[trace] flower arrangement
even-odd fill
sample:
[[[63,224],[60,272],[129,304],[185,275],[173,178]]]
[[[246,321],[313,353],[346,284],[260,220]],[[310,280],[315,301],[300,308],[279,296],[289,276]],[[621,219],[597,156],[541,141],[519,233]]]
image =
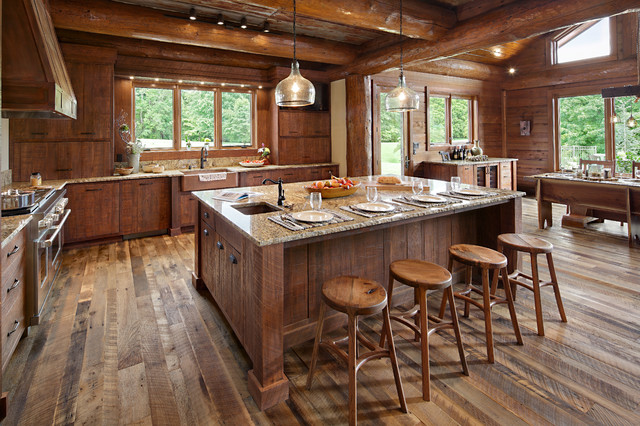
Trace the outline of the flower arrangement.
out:
[[[121,139],[125,146],[126,152],[129,154],[140,154],[145,148],[144,144],[138,139],[134,141],[131,140],[132,138],[129,126],[127,123],[127,113],[122,110],[117,118],[116,117],[115,123],[119,133]]]
[[[270,149],[263,144],[265,143],[262,143],[261,148],[258,149],[258,154],[260,154],[261,159],[266,160],[270,154]]]

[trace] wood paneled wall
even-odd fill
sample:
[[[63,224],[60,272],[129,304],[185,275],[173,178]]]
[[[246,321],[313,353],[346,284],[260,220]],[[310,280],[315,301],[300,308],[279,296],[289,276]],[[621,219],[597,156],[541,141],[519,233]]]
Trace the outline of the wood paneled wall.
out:
[[[517,69],[517,73],[501,82],[504,93],[504,121],[503,128],[505,156],[518,158],[518,189],[534,192],[534,181],[526,178],[531,175],[551,171],[557,169],[554,128],[554,96],[571,96],[585,92],[598,93],[600,89],[608,87],[637,84],[636,74],[635,47],[637,43],[637,14],[633,13],[616,17],[616,58],[608,61],[588,61],[571,65],[551,66],[548,59],[551,34],[540,38],[531,43],[528,48],[512,60],[512,65]],[[520,136],[519,125],[521,120],[531,120],[531,136]]]

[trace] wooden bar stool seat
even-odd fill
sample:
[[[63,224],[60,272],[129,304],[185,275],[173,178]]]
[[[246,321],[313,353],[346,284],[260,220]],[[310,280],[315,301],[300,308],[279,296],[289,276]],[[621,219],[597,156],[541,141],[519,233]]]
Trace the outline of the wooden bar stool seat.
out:
[[[507,234],[502,234],[498,236],[498,248],[503,252],[514,250],[524,252],[530,254],[532,275],[529,275],[517,270],[508,275],[509,282],[511,287],[514,299],[515,301],[517,286],[519,285],[531,290],[534,294],[534,298],[538,335],[544,337],[544,329],[542,307],[540,289],[547,286],[553,286],[557,306],[561,317],[562,322],[567,322],[552,257],[553,245],[549,242],[536,236],[524,234],[509,233]],[[544,254],[546,255],[551,281],[540,282],[537,259],[538,254]],[[522,281],[522,279],[528,280],[528,282]]]
[[[466,265],[465,290],[454,292],[454,297],[465,301],[464,317],[469,317],[470,304],[482,309],[484,314],[488,361],[494,363],[494,351],[491,314],[491,309],[495,304],[507,303],[514,331],[518,344],[523,344],[514,306],[510,287],[508,283],[507,272],[507,258],[501,253],[485,247],[466,244],[459,244],[449,247],[449,272],[453,271],[454,261]],[[497,282],[501,272],[505,289],[505,298],[499,297],[491,290],[497,288]],[[482,278],[481,287],[475,286],[472,281],[472,271],[474,267],[480,269]],[[443,298],[439,315],[440,319],[444,316],[447,299]],[[481,300],[472,299],[472,292],[482,296]],[[490,271],[494,271],[490,282]]]
[[[464,374],[469,375],[466,359],[453,298],[451,283],[452,278],[450,272],[441,266],[426,261],[416,260],[397,260],[390,265],[390,271],[388,291],[389,306],[391,305],[394,283],[396,281],[414,288],[416,304],[412,309],[398,315],[391,315],[390,319],[397,321],[413,330],[415,334],[416,341],[421,341],[423,399],[430,402],[429,336],[436,331],[446,328],[453,328],[456,339],[459,354]],[[443,298],[448,298],[450,304],[452,320],[451,322],[444,322],[439,318],[428,315],[426,293],[443,290]],[[386,334],[381,335],[380,346],[384,347]],[[427,320],[437,323],[430,328]],[[416,323],[409,322],[411,317]]]
[[[352,276],[341,276],[325,282],[322,287],[322,301],[316,331],[316,336],[307,381],[307,389],[311,388],[315,368],[320,347],[324,347],[347,363],[349,376],[349,423],[353,425],[357,424],[357,391],[356,376],[358,371],[366,362],[384,357],[390,358],[397,391],[402,411],[408,412],[397,361],[390,324],[386,290],[381,285],[374,281]],[[382,334],[387,336],[390,343],[388,349],[379,346],[362,335],[358,329],[357,317],[361,315],[371,315],[383,311],[383,327]],[[348,336],[330,341],[322,341],[322,330],[327,306],[348,315]],[[348,353],[337,345],[348,339]],[[358,342],[370,350],[363,354],[359,353]]]

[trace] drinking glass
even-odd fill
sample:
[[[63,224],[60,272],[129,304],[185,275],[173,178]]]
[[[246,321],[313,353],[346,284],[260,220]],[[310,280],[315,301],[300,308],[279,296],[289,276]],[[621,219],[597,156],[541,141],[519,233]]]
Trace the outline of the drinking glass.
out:
[[[322,196],[320,192],[312,192],[310,195],[310,205],[313,211],[314,210],[320,210],[322,203]]]
[[[413,180],[412,183],[412,190],[414,195],[418,195],[422,193],[424,189],[424,186],[422,181],[420,180]]]
[[[374,186],[368,186],[366,191],[366,195],[367,201],[372,202],[374,202],[378,200],[378,192],[376,187]]]
[[[640,178],[640,168],[635,168],[635,172],[633,177],[636,178]]]
[[[452,176],[454,177],[451,177],[451,188],[453,191],[457,191],[460,190],[461,185],[461,181],[460,177],[456,176]]]

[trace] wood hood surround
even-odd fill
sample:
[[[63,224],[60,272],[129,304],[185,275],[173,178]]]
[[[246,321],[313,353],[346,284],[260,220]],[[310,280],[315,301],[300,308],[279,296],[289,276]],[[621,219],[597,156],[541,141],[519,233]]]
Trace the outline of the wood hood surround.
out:
[[[3,22],[2,31],[2,118],[77,118],[77,101],[66,68],[51,18],[42,0],[3,0],[2,5]]]

